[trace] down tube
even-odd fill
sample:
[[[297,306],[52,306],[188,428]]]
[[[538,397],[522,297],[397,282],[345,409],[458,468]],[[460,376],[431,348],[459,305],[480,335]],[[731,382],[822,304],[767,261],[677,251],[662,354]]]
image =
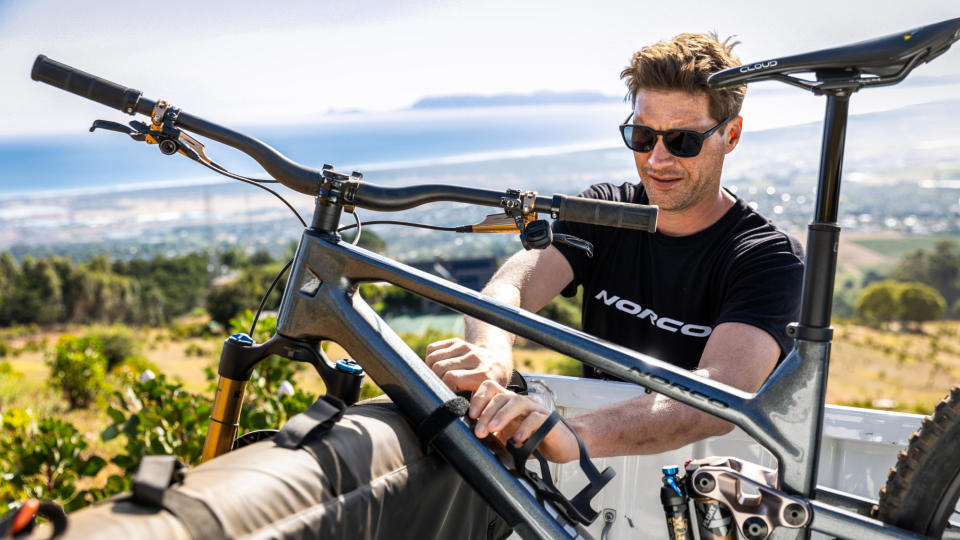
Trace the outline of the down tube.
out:
[[[402,411],[415,427],[431,413],[456,396],[353,290],[345,280],[335,262],[318,256],[326,242],[304,235],[298,254],[298,260],[285,293],[277,326],[278,333],[295,338],[328,339],[339,343],[360,364]],[[518,480],[503,467],[492,452],[477,439],[464,421],[455,421],[442,430],[432,443],[477,492],[525,539],[566,539],[574,535],[562,527]],[[311,274],[324,283],[317,290],[306,293],[291,284],[299,284],[312,278]]]

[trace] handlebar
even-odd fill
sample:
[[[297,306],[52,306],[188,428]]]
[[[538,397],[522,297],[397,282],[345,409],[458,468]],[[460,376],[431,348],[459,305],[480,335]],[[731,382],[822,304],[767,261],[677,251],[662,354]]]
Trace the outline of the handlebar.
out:
[[[175,126],[240,150],[258,162],[268,174],[290,189],[312,196],[318,196],[326,191],[323,172],[293,162],[268,145],[254,138],[173,108],[165,114],[171,115]],[[129,88],[50,59],[44,55],[38,55],[31,71],[31,78],[132,115],[138,113],[153,117],[158,102],[143,97],[141,90]],[[400,187],[385,187],[363,182],[355,185],[344,202],[362,208],[383,211],[403,210],[436,201],[454,201],[502,208],[504,192],[455,186],[427,185]],[[548,213],[556,219],[596,225],[636,229],[651,232],[656,230],[657,207],[560,195],[551,197],[539,196],[531,203],[535,212]]]

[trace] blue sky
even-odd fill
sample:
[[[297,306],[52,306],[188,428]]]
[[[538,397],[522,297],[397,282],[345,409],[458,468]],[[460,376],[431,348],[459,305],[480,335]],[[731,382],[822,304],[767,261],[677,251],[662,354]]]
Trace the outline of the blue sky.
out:
[[[188,110],[230,125],[313,121],[332,109],[390,110],[408,106],[422,96],[470,93],[485,94],[547,90],[592,90],[615,95],[624,94],[618,74],[636,48],[683,31],[717,31],[722,35],[737,34],[743,45],[737,50],[744,61],[758,60],[861,40],[960,15],[960,5],[954,0],[935,2],[806,0],[787,3],[691,1],[681,4],[634,0],[590,3],[556,0],[428,1],[409,3],[385,0],[355,0],[351,2],[189,2],[173,0],[161,4],[110,0],[91,3],[42,0],[0,0],[0,137],[74,131],[88,127],[91,117],[111,117],[108,109],[29,80],[29,69],[38,52],[117,82],[143,90],[148,97],[167,99]],[[917,75],[960,75],[960,51],[954,50],[934,63],[917,69]]]

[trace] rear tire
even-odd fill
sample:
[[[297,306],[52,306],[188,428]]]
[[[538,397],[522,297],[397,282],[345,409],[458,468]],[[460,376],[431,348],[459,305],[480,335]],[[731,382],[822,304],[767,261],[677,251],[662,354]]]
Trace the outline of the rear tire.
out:
[[[960,494],[960,387],[956,387],[936,407],[934,413],[924,419],[920,429],[911,436],[908,448],[899,453],[896,466],[890,470],[886,486],[880,490],[879,503],[874,509],[874,517],[901,528],[939,539],[953,514]]]

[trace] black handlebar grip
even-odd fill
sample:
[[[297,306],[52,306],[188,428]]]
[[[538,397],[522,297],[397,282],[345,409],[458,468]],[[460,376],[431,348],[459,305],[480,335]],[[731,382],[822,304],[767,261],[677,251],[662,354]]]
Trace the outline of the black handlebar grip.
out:
[[[558,195],[559,201],[555,202],[554,207],[559,208],[558,219],[589,224],[641,230],[648,232],[656,232],[658,207],[654,205],[644,205]]]
[[[38,55],[32,69],[30,78],[70,92],[129,114],[134,114],[142,92],[138,90],[122,86],[50,59],[43,55]]]

